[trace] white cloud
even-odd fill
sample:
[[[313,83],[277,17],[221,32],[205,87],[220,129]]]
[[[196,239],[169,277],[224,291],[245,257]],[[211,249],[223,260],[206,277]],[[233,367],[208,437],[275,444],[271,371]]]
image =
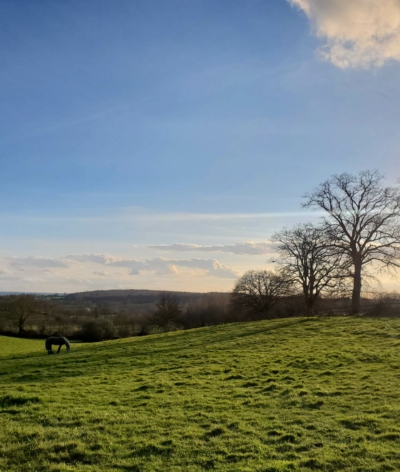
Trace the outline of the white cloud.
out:
[[[120,260],[110,263],[111,266],[124,267],[130,269],[130,275],[138,275],[143,271],[151,271],[158,275],[171,274],[181,274],[182,271],[177,268],[190,269],[198,269],[204,272],[206,275],[225,278],[235,278],[239,275],[235,270],[225,265],[214,259],[168,259],[161,257],[157,257],[159,258],[147,259],[144,261],[140,261],[133,259]]]
[[[96,275],[103,276],[105,277],[109,275],[106,271],[94,271],[93,274]]]
[[[238,274],[235,270],[225,265],[214,259],[169,259],[161,257],[140,261],[136,259],[122,259],[114,256],[101,254],[85,254],[83,255],[71,255],[66,257],[67,260],[85,263],[103,264],[109,267],[120,267],[129,269],[131,275],[138,275],[144,272],[151,272],[158,275],[175,274],[180,276],[183,272],[188,273],[181,269],[196,269],[204,272],[204,275],[227,278],[235,278]],[[101,273],[97,270],[96,275],[104,275],[107,273]]]
[[[373,66],[379,67],[391,60],[400,61],[400,0],[287,0],[292,4],[302,9],[311,21],[318,37],[326,39],[326,44],[319,50],[324,58],[340,68],[349,68],[360,67],[367,68]]]
[[[202,245],[178,243],[170,245],[153,245],[147,247],[154,249],[170,251],[181,251],[185,252],[190,251],[215,252],[223,252],[240,255],[263,255],[271,252],[271,242],[249,242],[237,243],[225,245],[212,245],[208,246]]]
[[[69,255],[65,257],[65,259],[77,262],[83,263],[87,263],[87,262],[91,263],[106,264],[119,260],[119,259],[113,256],[108,255],[96,254],[83,254],[81,255]]]
[[[118,259],[114,261],[109,263],[109,264],[113,266],[126,268],[130,269],[130,274],[133,275],[137,275],[139,274],[141,270],[145,270],[145,263],[137,260],[135,259]]]
[[[174,267],[182,267],[189,268],[200,269],[205,271],[207,275],[218,277],[229,278],[236,278],[238,274],[235,270],[228,266],[220,263],[220,262],[214,259],[202,259],[178,260],[171,260],[160,258],[157,259],[157,261],[165,261]]]

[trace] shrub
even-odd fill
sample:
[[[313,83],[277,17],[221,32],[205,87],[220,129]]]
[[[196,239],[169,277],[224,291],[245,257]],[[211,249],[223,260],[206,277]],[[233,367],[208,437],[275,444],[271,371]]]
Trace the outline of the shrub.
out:
[[[81,337],[82,341],[89,342],[94,342],[101,341],[114,338],[116,337],[116,330],[113,324],[109,319],[103,318],[99,318],[97,319],[88,321],[83,324],[81,331]]]
[[[376,295],[369,301],[368,305],[364,302],[364,311],[367,315],[371,316],[380,317],[391,317],[400,315],[400,294],[396,292],[388,293],[383,292]]]

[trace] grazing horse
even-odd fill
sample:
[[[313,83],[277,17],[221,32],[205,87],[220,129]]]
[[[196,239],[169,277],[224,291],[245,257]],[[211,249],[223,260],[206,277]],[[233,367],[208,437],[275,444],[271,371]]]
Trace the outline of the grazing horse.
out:
[[[66,344],[67,351],[70,352],[71,348],[68,339],[62,336],[52,336],[48,338],[47,337],[45,344],[46,349],[48,352],[48,354],[54,354],[53,350],[52,349],[52,345],[58,345],[59,347],[57,353],[58,354],[59,354],[62,346]]]

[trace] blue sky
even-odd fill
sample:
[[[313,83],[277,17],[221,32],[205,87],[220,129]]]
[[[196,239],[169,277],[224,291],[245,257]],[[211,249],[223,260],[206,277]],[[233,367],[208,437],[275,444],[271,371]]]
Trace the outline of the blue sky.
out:
[[[301,196],[332,174],[378,167],[393,182],[399,177],[400,59],[399,43],[400,9],[392,1],[366,10],[369,0],[355,0],[350,9],[344,0],[326,0],[327,10],[316,0],[182,0],[54,2],[53,1],[0,1],[0,148],[1,170],[0,201],[0,286],[5,290],[74,291],[101,288],[156,288],[191,290],[230,290],[236,277],[248,269],[266,267],[271,253],[266,242],[274,231],[299,221],[316,220],[301,209]],[[375,44],[374,25],[379,24],[385,39]],[[104,255],[105,259],[84,258],[84,254]],[[358,18],[365,19],[363,28],[354,25]]]

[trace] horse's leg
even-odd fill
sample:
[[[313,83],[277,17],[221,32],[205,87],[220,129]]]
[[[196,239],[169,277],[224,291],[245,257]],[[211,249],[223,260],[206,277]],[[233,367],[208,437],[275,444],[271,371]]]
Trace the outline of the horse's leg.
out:
[[[60,344],[58,349],[57,354],[59,354],[62,346],[62,344]]]

